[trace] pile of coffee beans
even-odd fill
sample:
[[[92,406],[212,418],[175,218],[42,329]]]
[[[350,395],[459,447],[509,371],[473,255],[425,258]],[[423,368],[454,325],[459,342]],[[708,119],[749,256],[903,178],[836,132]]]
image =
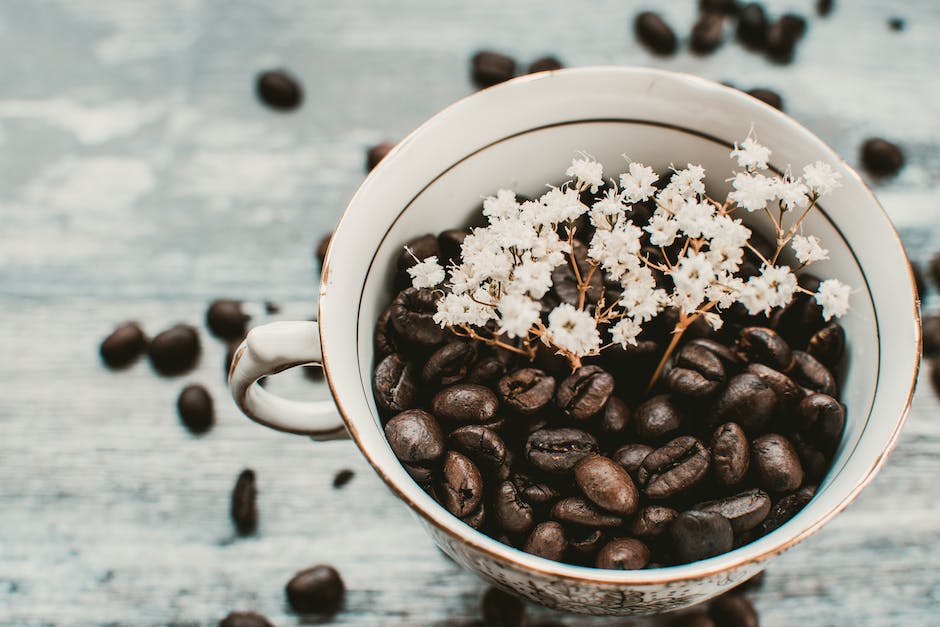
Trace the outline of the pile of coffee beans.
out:
[[[725,324],[719,333],[697,324],[687,332],[656,385],[647,392],[646,386],[671,336],[675,312],[665,312],[643,331],[635,348],[606,350],[573,371],[565,360],[544,350],[532,362],[516,353],[453,335],[432,320],[440,292],[401,286],[407,281],[400,275],[397,294],[379,318],[374,337],[376,359],[372,388],[390,447],[412,477],[447,510],[467,524],[503,542],[548,559],[603,568],[635,569],[693,562],[732,550],[778,528],[805,506],[828,469],[845,425],[845,407],[840,403],[836,372],[843,359],[845,334],[838,322],[826,322],[813,298],[800,294],[770,317],[750,315],[736,306],[724,314]],[[459,254],[460,231],[448,230],[436,237],[427,234],[407,244],[416,257],[447,259]],[[546,300],[546,311],[576,296],[565,277],[569,267],[561,266]],[[402,274],[415,260],[404,252],[397,268]],[[806,274],[800,283],[812,292],[820,281]]]

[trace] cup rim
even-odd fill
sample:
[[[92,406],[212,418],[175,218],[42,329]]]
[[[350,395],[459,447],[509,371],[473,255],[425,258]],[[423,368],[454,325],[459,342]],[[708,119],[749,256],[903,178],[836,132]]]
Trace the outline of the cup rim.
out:
[[[686,564],[653,569],[618,571],[568,564],[529,554],[479,532],[448,512],[430,511],[412,497],[411,492],[417,485],[402,485],[384,469],[382,461],[375,458],[363,440],[352,414],[344,408],[326,350],[322,357],[324,374],[337,408],[357,447],[390,489],[424,520],[456,541],[467,544],[491,558],[512,563],[517,567],[547,575],[582,582],[610,585],[655,585],[704,579],[749,564],[758,564],[781,553],[811,536],[847,507],[875,477],[896,445],[909,413],[921,363],[922,341],[920,303],[912,268],[908,263],[907,277],[914,299],[914,334],[916,359],[906,396],[890,435],[864,473],[845,494],[807,526],[779,540],[756,555],[743,554],[728,563],[712,562],[720,556]],[[585,66],[524,75],[460,98],[434,114],[403,138],[382,161],[388,162],[397,158],[403,147],[426,134],[435,123],[467,103],[535,81],[544,80],[554,75],[593,74],[640,77],[645,76],[681,81],[696,87],[721,91],[752,107],[770,107],[756,98],[734,88],[689,73],[635,66]],[[842,163],[848,176],[863,188],[873,206],[885,219],[895,244],[903,251],[902,242],[887,213],[866,181],[828,144],[796,120],[781,112],[773,110],[777,122],[793,127],[817,141]],[[322,320],[329,299],[324,298],[331,267],[332,241],[322,267],[319,309],[321,346],[326,346]],[[369,184],[382,170],[381,163],[365,178],[347,204],[337,226],[337,232],[349,218],[349,208],[355,205]]]

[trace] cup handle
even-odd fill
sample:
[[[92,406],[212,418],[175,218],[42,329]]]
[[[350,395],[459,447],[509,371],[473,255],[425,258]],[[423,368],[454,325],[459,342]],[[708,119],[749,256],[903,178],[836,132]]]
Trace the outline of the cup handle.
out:
[[[322,359],[318,323],[307,321],[281,322],[266,324],[252,329],[234,354],[228,376],[230,391],[239,409],[255,422],[280,431],[309,436],[316,440],[328,440],[348,438],[348,433],[332,401],[304,402],[285,399],[267,391],[258,383],[259,379],[300,365],[321,365]]]

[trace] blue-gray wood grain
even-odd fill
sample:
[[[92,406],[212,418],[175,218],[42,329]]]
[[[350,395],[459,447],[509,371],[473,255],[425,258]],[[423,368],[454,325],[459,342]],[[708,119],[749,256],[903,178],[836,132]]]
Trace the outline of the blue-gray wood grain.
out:
[[[780,67],[729,44],[711,57],[652,58],[633,41],[629,22],[636,10],[657,4],[610,1],[568,3],[538,1],[445,3],[434,0],[315,2],[220,2],[211,0],[8,2],[0,2],[0,316],[0,625],[211,625],[232,608],[258,609],[282,625],[298,623],[283,601],[283,585],[295,570],[321,561],[337,565],[350,587],[346,608],[334,621],[346,625],[424,625],[477,616],[481,583],[445,559],[347,441],[319,444],[266,431],[241,418],[227,397],[222,378],[223,346],[206,336],[199,370],[177,379],[159,379],[144,362],[118,374],[99,367],[96,344],[120,319],[138,318],[152,334],[174,321],[200,321],[211,297],[247,298],[262,321],[260,302],[269,298],[286,306],[282,318],[308,317],[315,311],[316,279],[312,245],[334,224],[362,177],[365,146],[402,135],[450,102],[470,92],[466,59],[479,46],[505,50],[524,62],[554,52],[569,64],[641,64],[683,70],[746,87],[767,86],[781,90],[788,111],[855,164],[861,139],[876,133],[897,140],[907,149],[909,164],[897,179],[874,186],[916,261],[925,262],[939,245],[940,129],[940,5],[932,0],[838,2],[832,18],[813,20],[795,65]],[[940,409],[924,372],[908,425],[885,470],[851,507],[816,536],[771,564],[765,588],[754,596],[765,625],[936,625],[940,594]],[[305,102],[297,112],[279,115],[259,105],[252,91],[257,70],[286,66],[304,82]],[[235,539],[228,516],[228,496],[236,475],[246,465],[259,473],[261,527],[255,538]],[[205,382],[216,396],[218,426],[197,439],[181,429],[174,408],[177,393],[186,381]],[[295,395],[325,398],[325,387],[290,374],[270,385]],[[662,9],[682,34],[693,21],[693,0],[674,1]],[[358,474],[344,490],[332,490],[332,475],[347,466]],[[812,15],[810,0],[769,2],[776,13],[791,8]],[[888,31],[887,17],[907,18],[905,32]],[[623,623],[567,618],[569,625]],[[925,309],[940,305],[932,287]]]

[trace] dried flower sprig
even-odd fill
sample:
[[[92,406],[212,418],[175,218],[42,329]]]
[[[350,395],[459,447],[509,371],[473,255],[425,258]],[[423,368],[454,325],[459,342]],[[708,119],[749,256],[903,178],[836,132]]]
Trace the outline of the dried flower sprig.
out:
[[[613,345],[635,345],[645,325],[669,306],[679,312],[672,338],[652,379],[654,383],[686,329],[701,316],[716,330],[724,324],[720,312],[739,302],[753,316],[787,305],[798,291],[815,297],[826,319],[846,313],[851,289],[834,278],[822,282],[814,294],[799,286],[793,269],[778,259],[789,243],[799,264],[797,270],[829,257],[817,236],[801,234],[801,225],[820,198],[839,187],[839,174],[823,161],[804,166],[801,178],[788,170],[781,178],[767,173],[771,150],[759,144],[752,133],[729,153],[739,168],[730,179],[733,190],[722,203],[706,195],[704,167],[691,164],[673,171],[667,185],[657,188],[659,178],[650,166],[631,161],[618,180],[604,181],[602,165],[587,153],[578,153],[565,173],[571,179],[534,200],[519,201],[511,190],[500,190],[482,203],[487,226],[473,229],[463,242],[460,261],[452,265],[433,320],[459,334],[532,357],[539,341],[546,344],[578,367],[583,359]],[[563,302],[543,316],[542,300],[552,287],[553,270],[568,263],[578,286],[576,302]],[[739,210],[764,213],[773,225],[776,247],[767,258],[750,242],[752,233],[735,214]],[[408,269],[416,288],[435,288],[444,283],[446,272],[432,256]],[[584,260],[575,253],[575,220],[586,214],[594,230]],[[603,271],[606,281],[619,284],[617,297],[586,299],[594,273]],[[759,273],[744,278],[740,273],[746,249],[762,261]],[[632,220],[636,203],[651,203],[655,208],[642,228]],[[589,206],[580,199],[584,191],[600,195]],[[654,260],[648,253],[650,245],[660,251]]]

